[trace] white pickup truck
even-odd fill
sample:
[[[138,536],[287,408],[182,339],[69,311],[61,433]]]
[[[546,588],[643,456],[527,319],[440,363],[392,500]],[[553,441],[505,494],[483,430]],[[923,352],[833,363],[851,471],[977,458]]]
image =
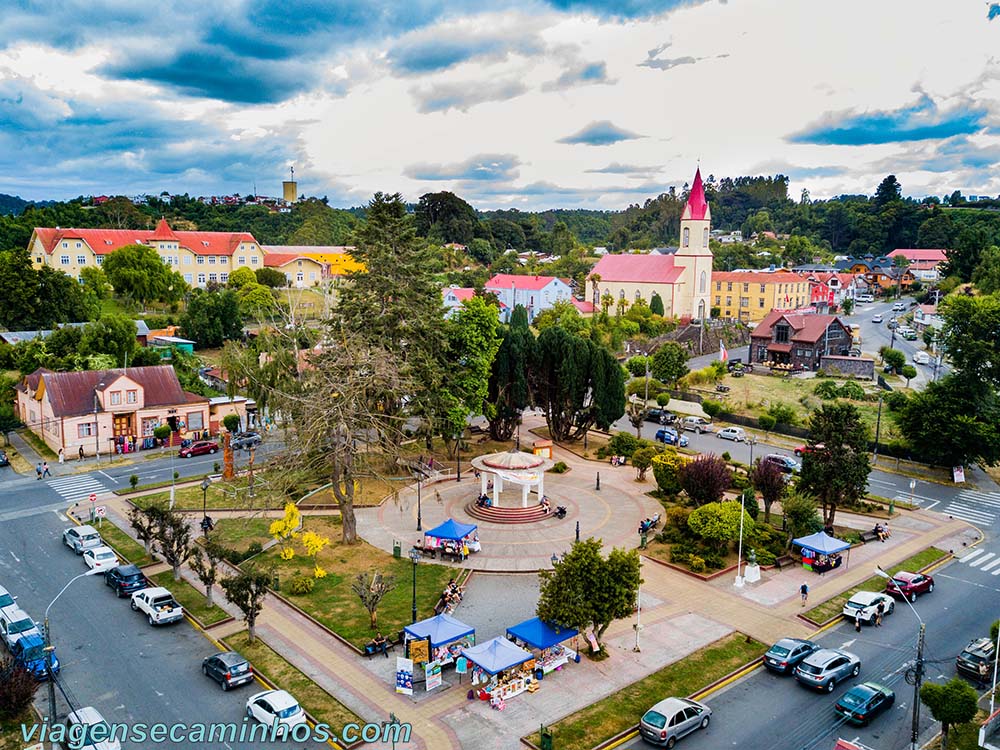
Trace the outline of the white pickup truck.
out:
[[[150,625],[159,625],[171,623],[183,619],[184,614],[182,606],[176,602],[172,595],[165,587],[155,587],[140,590],[132,594],[130,605],[133,611],[140,611],[146,614]]]

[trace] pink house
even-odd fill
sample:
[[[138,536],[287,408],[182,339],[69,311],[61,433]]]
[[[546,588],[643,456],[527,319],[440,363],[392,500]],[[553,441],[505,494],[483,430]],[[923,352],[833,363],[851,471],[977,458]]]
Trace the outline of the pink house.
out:
[[[68,458],[78,455],[81,447],[85,455],[153,448],[153,431],[160,425],[171,426],[171,444],[209,429],[209,399],[183,390],[172,367],[162,365],[97,371],[54,372],[41,368],[27,376],[16,388],[16,406],[19,419],[57,453],[61,449]]]

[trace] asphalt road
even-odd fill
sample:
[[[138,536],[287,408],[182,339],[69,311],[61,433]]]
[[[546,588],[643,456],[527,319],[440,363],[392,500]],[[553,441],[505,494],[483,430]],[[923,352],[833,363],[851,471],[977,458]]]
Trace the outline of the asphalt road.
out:
[[[764,748],[771,750],[825,750],[832,747],[836,738],[855,739],[881,750],[902,750],[909,746],[912,715],[913,688],[904,681],[904,672],[915,660],[918,619],[905,603],[897,601],[893,615],[886,617],[882,628],[864,627],[858,635],[847,622],[814,639],[824,647],[843,648],[861,657],[861,675],[837,686],[832,695],[805,689],[792,677],[775,675],[760,669],[706,699],[713,711],[711,726],[686,737],[678,745],[686,750],[716,750],[727,747]],[[925,656],[927,681],[944,682],[955,675],[954,658],[972,638],[988,634],[990,622],[998,616],[994,603],[1000,588],[1000,577],[972,566],[973,560],[968,564],[953,562],[935,574],[936,590],[920,598],[914,607],[926,624]],[[874,680],[896,691],[896,705],[864,728],[843,723],[834,712],[835,701],[855,684]],[[921,706],[920,735],[935,731],[929,712]],[[650,746],[638,738],[623,746],[638,748]]]
[[[226,693],[200,673],[201,658],[217,651],[211,643],[186,622],[157,628],[151,627],[140,614],[132,612],[126,599],[117,599],[99,575],[74,582],[49,611],[53,640],[63,667],[59,681],[66,695],[57,691],[60,718],[66,717],[68,696],[75,706],[95,706],[109,722],[146,723],[242,722],[247,697],[265,688],[254,682]],[[0,523],[0,583],[18,597],[18,604],[37,621],[42,621],[45,609],[69,579],[87,570],[84,562],[61,543],[61,532],[71,524],[57,512],[48,512]],[[313,748],[327,747],[318,743],[213,743],[167,743],[177,747],[225,747],[234,750],[275,746]],[[36,696],[40,706],[48,706],[44,683]],[[149,748],[153,743],[124,743],[125,748]]]

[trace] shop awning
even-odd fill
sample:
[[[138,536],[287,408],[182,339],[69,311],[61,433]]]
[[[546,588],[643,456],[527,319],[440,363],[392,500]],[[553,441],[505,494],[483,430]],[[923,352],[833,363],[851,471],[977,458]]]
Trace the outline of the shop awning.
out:
[[[465,524],[457,522],[450,518],[433,529],[425,531],[423,535],[441,539],[454,540],[459,540],[463,539],[471,533],[477,530],[477,525],[471,524]]]
[[[474,628],[442,612],[442,614],[404,627],[404,631],[412,638],[417,640],[430,638],[431,647],[436,647],[450,643],[475,632]]]
[[[850,543],[834,538],[821,531],[809,536],[798,538],[793,540],[793,544],[805,549],[809,549],[818,553],[827,555],[839,552],[850,547]]]
[[[779,352],[784,353],[790,353],[792,348],[792,344],[785,344],[773,343],[767,345],[767,351]]]
[[[517,646],[504,638],[497,637],[475,647],[462,649],[462,654],[469,660],[490,674],[497,674],[534,658],[531,653]]]
[[[541,649],[546,649],[578,635],[578,631],[570,628],[561,628],[557,629],[537,617],[525,621],[507,629],[507,634],[516,638],[534,648]]]

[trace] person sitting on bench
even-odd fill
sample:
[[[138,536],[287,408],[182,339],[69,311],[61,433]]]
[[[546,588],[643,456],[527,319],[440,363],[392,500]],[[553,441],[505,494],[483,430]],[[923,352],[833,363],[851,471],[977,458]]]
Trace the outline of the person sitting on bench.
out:
[[[387,648],[388,646],[388,641],[379,631],[375,638],[370,643],[366,645],[366,651],[369,655],[381,652],[388,658]]]
[[[549,500],[547,496],[543,496],[540,503],[543,513],[548,514],[550,511],[550,504]]]

